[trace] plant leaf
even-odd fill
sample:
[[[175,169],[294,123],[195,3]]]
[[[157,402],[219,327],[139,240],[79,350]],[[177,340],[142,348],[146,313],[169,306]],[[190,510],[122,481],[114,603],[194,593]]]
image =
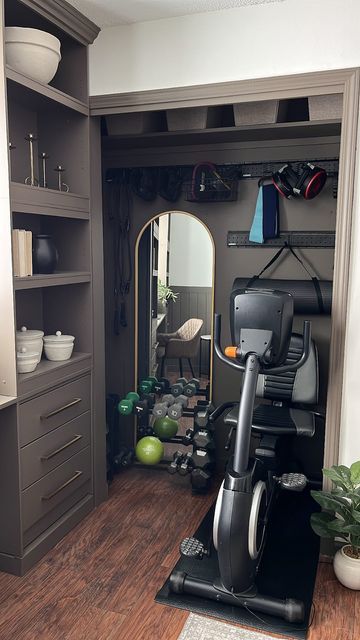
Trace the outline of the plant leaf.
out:
[[[353,463],[350,468],[350,477],[352,482],[355,486],[359,484],[360,484],[360,461],[356,461],[358,462]]]
[[[342,533],[349,533],[348,528],[351,525],[341,518],[336,518],[327,523],[328,528],[332,531]]]
[[[348,504],[346,500],[343,499],[328,492],[315,491],[311,491],[312,496],[320,506],[328,511],[332,511],[341,515],[345,520],[351,512],[351,505]]]
[[[330,514],[322,512],[324,513],[316,513],[312,514],[310,520],[311,526],[314,532],[321,537],[330,538],[334,537],[335,533],[328,528],[328,524],[333,520],[333,516]]]
[[[343,465],[338,466],[334,466],[329,469],[323,469],[323,475],[331,479],[333,483],[337,486],[339,486],[345,490],[350,490],[353,488],[352,485],[349,468]]]
[[[360,523],[360,511],[353,509],[351,513],[351,514],[353,518],[356,522]]]

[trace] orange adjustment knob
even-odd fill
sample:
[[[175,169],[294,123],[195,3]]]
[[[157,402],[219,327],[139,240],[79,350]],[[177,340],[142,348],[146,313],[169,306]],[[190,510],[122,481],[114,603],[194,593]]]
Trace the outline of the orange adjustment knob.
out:
[[[225,348],[225,355],[230,358],[236,358],[237,356],[237,347],[235,346],[229,346]]]

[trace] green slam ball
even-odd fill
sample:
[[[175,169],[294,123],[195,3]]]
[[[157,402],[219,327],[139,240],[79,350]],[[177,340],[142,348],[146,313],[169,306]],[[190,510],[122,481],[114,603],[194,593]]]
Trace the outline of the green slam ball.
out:
[[[174,420],[167,416],[165,417],[156,419],[153,425],[153,429],[157,437],[161,439],[166,439],[174,437],[177,433],[178,429],[178,422]]]
[[[163,457],[164,453],[164,447],[161,441],[157,438],[153,436],[146,436],[139,440],[136,446],[135,453],[137,458],[142,464],[149,465],[154,465],[159,463]]]

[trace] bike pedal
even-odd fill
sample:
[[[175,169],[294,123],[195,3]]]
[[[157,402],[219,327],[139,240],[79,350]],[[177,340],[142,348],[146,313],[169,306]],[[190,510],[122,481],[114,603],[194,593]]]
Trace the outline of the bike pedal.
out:
[[[199,540],[193,537],[188,537],[183,540],[180,545],[180,552],[182,556],[187,557],[202,559],[204,555],[209,555],[207,550],[205,548],[204,544]]]
[[[301,473],[284,473],[279,479],[280,485],[282,489],[290,491],[295,491],[300,492],[304,490],[306,486],[308,481],[305,475]]]

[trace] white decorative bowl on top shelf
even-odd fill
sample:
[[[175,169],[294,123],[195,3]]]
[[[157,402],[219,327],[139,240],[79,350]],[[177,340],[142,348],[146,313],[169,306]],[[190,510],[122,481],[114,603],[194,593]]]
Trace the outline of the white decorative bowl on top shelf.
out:
[[[44,348],[45,354],[47,359],[53,361],[64,361],[70,359],[73,350],[75,337],[70,335],[62,335],[61,331],[55,331],[57,332],[53,335],[44,336]]]
[[[27,76],[32,79],[44,84],[48,84],[55,76],[61,57],[60,49],[61,45],[59,39],[47,32],[37,29],[22,27],[5,27],[5,48],[6,64],[14,70]]]

